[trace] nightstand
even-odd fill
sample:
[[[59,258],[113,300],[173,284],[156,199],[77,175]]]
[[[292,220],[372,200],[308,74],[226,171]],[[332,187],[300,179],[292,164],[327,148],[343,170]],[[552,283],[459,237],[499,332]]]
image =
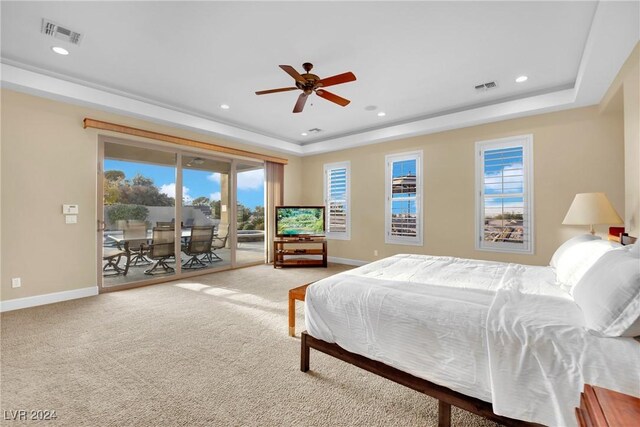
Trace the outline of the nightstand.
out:
[[[585,383],[584,390],[580,397],[580,407],[575,409],[576,417],[580,427],[604,427],[606,426],[615,427],[637,426],[640,420],[640,398],[638,398],[603,388],[586,384]]]

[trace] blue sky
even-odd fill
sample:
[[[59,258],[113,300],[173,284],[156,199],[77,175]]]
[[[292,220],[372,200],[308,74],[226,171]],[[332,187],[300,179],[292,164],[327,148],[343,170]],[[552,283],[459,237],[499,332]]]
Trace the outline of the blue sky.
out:
[[[146,177],[151,178],[160,191],[175,198],[175,168],[166,166],[114,160],[104,159],[104,170],[119,170],[125,173],[125,179],[131,179],[138,173]],[[203,196],[216,200],[220,200],[220,174],[213,174],[209,172],[186,169],[183,172],[183,194],[187,201]],[[264,205],[264,172],[262,169],[238,173],[238,201],[249,208],[253,208]]]
[[[493,216],[499,213],[510,212],[522,213],[524,201],[523,197],[490,197],[491,195],[504,194],[512,194],[516,195],[523,192],[524,179],[523,174],[523,147],[512,147],[490,150],[486,150],[484,154],[484,192],[487,197],[485,197],[485,215],[489,216]]]

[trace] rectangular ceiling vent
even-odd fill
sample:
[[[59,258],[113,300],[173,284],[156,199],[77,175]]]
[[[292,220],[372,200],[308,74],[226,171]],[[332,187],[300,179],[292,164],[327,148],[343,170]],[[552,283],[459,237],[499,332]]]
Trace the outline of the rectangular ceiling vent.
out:
[[[41,32],[46,35],[54,37],[61,40],[69,42],[76,45],[80,42],[81,38],[81,34],[59,25],[50,20],[43,18]]]
[[[485,91],[491,89],[493,89],[497,87],[497,83],[494,81],[490,81],[492,82],[487,82],[482,84],[476,85],[475,88],[478,91]]]

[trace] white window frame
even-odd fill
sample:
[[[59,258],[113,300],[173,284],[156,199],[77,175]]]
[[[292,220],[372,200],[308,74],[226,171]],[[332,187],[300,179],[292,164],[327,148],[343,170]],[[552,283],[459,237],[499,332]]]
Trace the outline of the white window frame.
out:
[[[350,161],[346,161],[342,162],[330,163],[324,165],[324,194],[323,196],[326,214],[325,220],[327,225],[326,238],[338,240],[350,240],[351,234],[351,193],[350,189],[351,185]],[[330,171],[336,169],[346,169],[346,232],[332,232],[329,230],[330,218],[329,220],[330,213],[328,187]]]
[[[535,236],[533,172],[533,134],[528,134],[491,140],[477,141],[475,145],[476,151],[476,171],[475,188],[476,200],[475,249],[481,251],[486,251],[525,254],[534,254],[534,240]],[[523,196],[525,208],[523,213],[528,220],[527,228],[529,233],[525,238],[526,244],[503,242],[487,242],[483,240],[484,226],[484,204],[485,200],[484,187],[484,151],[512,147],[523,147]]]
[[[393,244],[423,246],[423,236],[424,232],[423,223],[423,175],[422,171],[423,159],[423,150],[387,155],[385,157],[385,244]],[[392,185],[393,163],[408,160],[416,160],[416,194],[415,198],[416,212],[416,237],[402,236],[393,236],[391,232],[392,204]]]

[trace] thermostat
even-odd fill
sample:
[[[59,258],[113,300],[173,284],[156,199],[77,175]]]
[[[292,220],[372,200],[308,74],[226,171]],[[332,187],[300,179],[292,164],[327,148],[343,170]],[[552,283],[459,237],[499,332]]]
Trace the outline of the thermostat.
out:
[[[64,204],[63,207],[63,211],[62,213],[66,215],[77,215],[79,212],[79,208],[77,204]]]

